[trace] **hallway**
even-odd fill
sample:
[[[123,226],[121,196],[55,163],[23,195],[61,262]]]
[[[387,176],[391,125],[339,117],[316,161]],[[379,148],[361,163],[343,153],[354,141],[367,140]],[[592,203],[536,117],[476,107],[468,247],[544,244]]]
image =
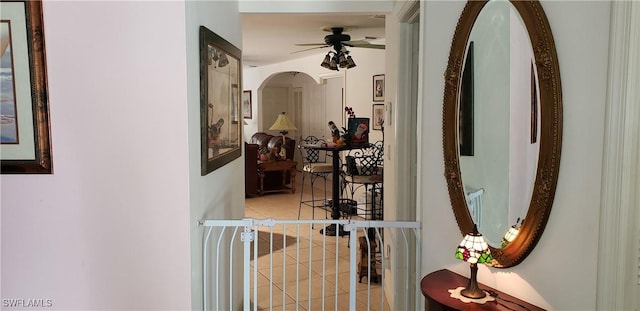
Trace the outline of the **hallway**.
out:
[[[269,228],[261,228],[259,232],[258,261],[258,310],[268,310],[270,305],[269,296],[271,283],[273,295],[272,307],[281,307],[284,301],[286,309],[296,310],[296,295],[300,310],[322,310],[324,301],[324,308],[331,311],[335,305],[338,310],[349,310],[349,254],[348,237],[326,237],[318,232],[323,226],[318,224],[311,231],[308,224],[273,227],[273,249],[271,249]],[[296,194],[284,193],[269,194],[259,197],[245,199],[245,217],[260,219],[297,220],[301,185],[301,178],[297,178],[298,182]],[[356,283],[356,299],[359,310],[367,310],[367,301],[370,301],[370,310],[382,311],[381,302],[385,304],[385,310],[389,310],[387,298],[383,300],[380,280],[369,285],[365,276],[360,283]],[[301,213],[301,220],[311,219],[311,208],[303,205]],[[324,210],[316,208],[316,220],[326,219]],[[305,198],[310,196],[307,185],[305,191]],[[317,193],[322,193],[320,188],[316,188]],[[282,236],[286,232],[286,239]],[[326,249],[322,253],[323,245]],[[271,250],[273,255],[268,256]],[[272,263],[272,272],[269,268]],[[316,187],[322,183],[318,182]]]

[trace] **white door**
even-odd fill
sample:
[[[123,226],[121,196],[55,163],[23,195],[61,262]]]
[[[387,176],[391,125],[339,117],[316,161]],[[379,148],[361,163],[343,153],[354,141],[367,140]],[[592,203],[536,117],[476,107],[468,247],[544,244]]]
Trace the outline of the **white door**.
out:
[[[291,117],[292,121],[295,125],[298,130],[295,135],[290,137],[296,138],[297,143],[302,135],[304,137],[303,131],[304,127],[303,116],[303,109],[304,103],[303,98],[304,92],[302,87],[294,87],[292,90],[292,96]]]
[[[318,132],[314,135],[318,137],[323,137],[325,140],[330,141],[331,137],[327,122],[332,121],[340,128],[344,126],[344,104],[343,102],[344,98],[343,94],[344,86],[344,77],[334,77],[326,80],[325,89],[325,100],[324,113],[323,112],[324,118],[321,123],[322,125]]]
[[[263,89],[262,94],[263,109],[261,114],[263,129],[261,130],[273,135],[279,135],[278,131],[269,131],[269,129],[277,119],[278,114],[285,112],[289,113],[289,88],[285,87],[280,87],[268,86]]]

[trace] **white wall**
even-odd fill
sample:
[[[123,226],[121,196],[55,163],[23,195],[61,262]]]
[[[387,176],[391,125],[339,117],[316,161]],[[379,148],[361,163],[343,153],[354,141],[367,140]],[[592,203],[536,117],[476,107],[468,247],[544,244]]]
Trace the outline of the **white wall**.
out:
[[[597,250],[581,252],[579,257],[570,257],[575,241],[598,241],[598,228],[603,144],[604,108],[606,89],[610,2],[578,2],[548,1],[542,3],[551,25],[558,53],[562,83],[564,113],[562,154],[557,191],[552,211],[544,233],[535,249],[520,265],[508,269],[480,268],[478,277],[481,282],[548,309],[563,309],[586,310],[595,308]],[[459,241],[461,236],[452,213],[443,172],[442,135],[441,124],[444,81],[442,74],[446,67],[450,43],[459,16],[465,2],[424,2],[425,7],[422,11],[425,23],[425,67],[423,71],[423,98],[420,130],[423,138],[419,156],[421,160],[419,175],[420,181],[418,208],[422,210],[423,232],[423,258],[430,258],[423,262],[423,272],[427,273],[442,268],[448,268],[464,275],[469,275],[469,265],[454,259],[452,249]]]
[[[240,20],[237,1],[187,1],[186,6],[186,25],[187,90],[188,132],[190,203],[191,269],[192,309],[199,310],[203,309],[202,300],[202,248],[203,228],[197,225],[198,220],[205,219],[241,219],[244,215],[244,172],[244,163],[243,156],[205,176],[200,176],[200,103],[198,34],[200,25],[205,26],[237,47],[242,49]],[[225,307],[225,309],[237,309],[237,304],[241,298],[241,291],[236,290],[234,298],[235,308]],[[227,296],[223,290],[221,306],[228,306]],[[233,275],[237,278],[242,278],[242,270],[235,269]],[[228,250],[224,248],[222,258],[227,258]],[[230,288],[228,284],[224,284],[223,289]],[[236,249],[235,256],[240,256]]]
[[[187,138],[187,100],[184,10],[183,2],[75,2],[45,1],[43,13],[46,45],[54,175],[1,175],[2,244],[2,298],[51,299],[55,310],[137,310],[190,309],[189,204],[189,153]]]

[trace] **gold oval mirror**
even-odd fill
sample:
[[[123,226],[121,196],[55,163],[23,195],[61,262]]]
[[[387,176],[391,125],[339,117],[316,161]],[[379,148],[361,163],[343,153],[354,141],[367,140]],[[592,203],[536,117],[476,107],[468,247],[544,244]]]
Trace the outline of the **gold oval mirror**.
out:
[[[530,43],[532,67],[528,67],[531,81],[527,103],[507,96],[506,111],[519,106],[518,110],[529,109],[531,123],[527,123],[527,143],[532,144],[536,158],[531,161],[510,161],[514,153],[514,138],[500,146],[507,153],[500,156],[515,164],[507,165],[501,174],[505,178],[493,177],[494,182],[471,182],[469,168],[478,167],[474,175],[486,175],[498,169],[489,165],[474,164],[465,164],[465,179],[461,173],[461,158],[470,163],[469,157],[497,158],[492,154],[487,154],[488,150],[496,150],[484,141],[478,141],[488,133],[512,133],[508,123],[523,123],[515,120],[510,120],[507,112],[506,126],[493,121],[495,128],[475,128],[473,122],[478,112],[488,108],[483,102],[495,102],[496,99],[473,101],[474,93],[500,93],[505,91],[487,90],[486,83],[473,83],[470,87],[468,70],[474,71],[472,64],[483,61],[469,57],[469,50],[480,45],[477,41],[471,44],[472,29],[488,1],[468,1],[458,22],[452,43],[445,78],[443,113],[443,142],[446,179],[453,211],[462,234],[470,233],[480,217],[471,214],[477,212],[470,194],[500,194],[507,210],[523,211],[520,217],[524,221],[517,224],[507,216],[501,217],[509,220],[518,229],[515,238],[507,235],[514,232],[502,223],[497,223],[494,217],[483,217],[480,231],[493,228],[506,237],[502,244],[490,243],[495,267],[509,267],[520,263],[535,247],[544,229],[550,214],[556,187],[560,162],[562,127],[562,99],[559,67],[552,33],[542,6],[536,1],[513,1],[511,4],[525,28]],[[520,197],[531,198],[524,201],[509,199],[508,190],[516,186],[509,184],[509,179],[527,169],[520,169],[518,163],[533,163],[534,178],[520,186]],[[516,69],[507,69],[507,83],[513,84]],[[489,200],[490,205],[483,204],[484,214],[491,214],[493,201]],[[481,81],[500,80],[484,76]],[[496,182],[502,186],[495,187]]]

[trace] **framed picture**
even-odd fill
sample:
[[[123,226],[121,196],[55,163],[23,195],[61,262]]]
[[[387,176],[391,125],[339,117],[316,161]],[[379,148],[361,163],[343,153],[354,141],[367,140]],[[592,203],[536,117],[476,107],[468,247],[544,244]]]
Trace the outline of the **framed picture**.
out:
[[[380,102],[384,101],[385,89],[385,77],[384,73],[379,75],[374,75],[373,78],[373,101],[376,102]]]
[[[232,111],[231,118],[232,124],[236,124],[238,123],[239,115],[239,110],[240,108],[238,104],[239,98],[239,89],[237,84],[232,84],[232,87],[230,95],[231,95],[231,113]]]
[[[531,64],[531,104],[530,137],[530,143],[533,144],[537,143],[538,127],[538,104],[537,95],[538,97],[537,87],[533,61]]]
[[[246,119],[252,119],[252,107],[251,90],[245,90],[244,92],[243,90],[242,102],[242,106],[243,118]]]
[[[474,156],[474,68],[474,61],[473,42],[470,41],[463,70],[461,85],[458,118],[458,127],[459,151],[461,156]]]
[[[241,70],[241,50],[205,27],[201,25],[199,34],[200,62],[201,146],[201,175],[205,175],[241,156],[241,147],[240,143],[241,131],[241,124],[238,120],[240,108]]]
[[[0,79],[0,116],[1,120],[0,135],[0,173],[5,174],[52,174],[49,115],[44,32],[42,20],[42,1],[18,1],[4,2],[0,3]]]
[[[368,118],[360,118],[356,117],[354,118],[348,118],[347,120],[348,127],[347,129],[350,141],[352,146],[357,147],[366,145],[369,141],[370,119]]]
[[[373,123],[373,125],[372,129],[375,130],[382,130],[384,125],[385,112],[385,108],[384,104],[373,104],[372,113]]]

